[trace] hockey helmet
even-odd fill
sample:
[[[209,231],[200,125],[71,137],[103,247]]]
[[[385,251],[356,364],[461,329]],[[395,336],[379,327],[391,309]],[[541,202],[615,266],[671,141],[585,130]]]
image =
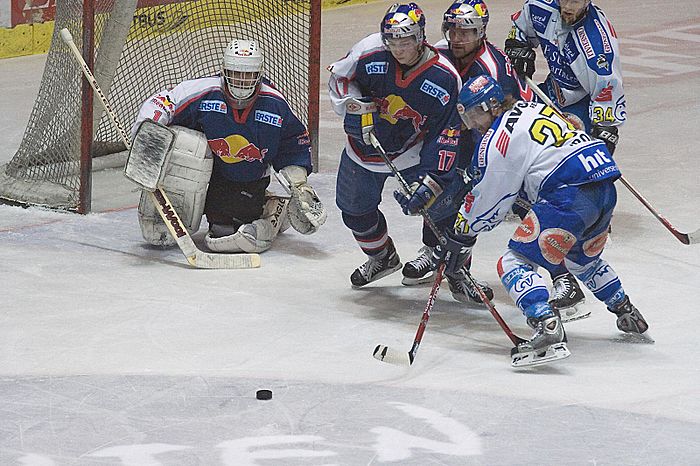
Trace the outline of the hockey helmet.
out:
[[[236,99],[243,101],[251,98],[256,91],[259,84],[262,78],[263,60],[262,54],[257,42],[253,40],[234,39],[228,45],[224,53],[222,68],[223,77],[227,88],[230,94]]]
[[[384,44],[389,47],[389,40],[407,37],[413,37],[419,46],[425,41],[425,17],[421,8],[415,3],[412,2],[407,4],[401,4],[397,3],[388,8],[380,25],[380,30]]]
[[[479,75],[468,80],[460,91],[458,98],[457,110],[462,120],[468,128],[472,129],[478,127],[474,122],[483,115],[493,109],[499,108],[506,98],[501,87],[495,79],[488,75]]]
[[[450,41],[448,33],[451,28],[466,29],[476,29],[476,35],[479,39],[483,39],[486,34],[486,30],[489,20],[489,13],[486,4],[481,0],[456,0],[445,12],[443,16],[442,29],[443,35],[448,42]]]

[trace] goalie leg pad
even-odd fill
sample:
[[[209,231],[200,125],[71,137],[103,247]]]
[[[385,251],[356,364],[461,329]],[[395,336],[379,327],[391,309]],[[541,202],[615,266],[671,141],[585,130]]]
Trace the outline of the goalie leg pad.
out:
[[[208,184],[212,172],[213,164],[212,155],[205,136],[200,132],[177,126],[169,128],[175,133],[175,139],[160,187],[166,192],[176,211],[191,234],[196,232],[200,226],[205,204]],[[175,245],[174,239],[170,238],[164,239],[163,232],[167,235],[167,229],[152,203],[149,196],[143,193],[139,205],[139,221],[144,239],[151,244],[162,246]]]
[[[269,249],[279,232],[286,230],[289,226],[287,219],[288,198],[273,196],[267,198],[263,211],[263,218],[255,220],[248,224],[241,225],[234,234],[220,237],[213,236],[211,231],[205,236],[205,241],[210,250],[217,252],[237,252],[260,253]]]

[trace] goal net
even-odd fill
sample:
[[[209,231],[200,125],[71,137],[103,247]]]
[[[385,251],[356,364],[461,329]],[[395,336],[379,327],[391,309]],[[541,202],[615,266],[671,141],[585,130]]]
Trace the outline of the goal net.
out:
[[[84,15],[83,0],[64,0],[57,3],[54,33],[39,91],[20,147],[9,163],[0,167],[0,199],[15,203],[88,212],[91,207],[80,200],[91,197],[83,192],[91,186],[85,179],[86,162],[81,163],[81,145],[85,147],[86,118],[81,96],[82,72],[59,35],[61,28],[69,28],[80,50],[84,31],[92,32],[94,66],[93,73],[119,119],[126,128],[132,124],[143,101],[156,91],[176,85],[185,80],[219,73],[224,48],[232,38],[256,39],[265,53],[265,73],[285,95],[294,111],[309,128],[316,164],[318,145],[318,104],[319,82],[320,0],[94,0],[94,15]],[[124,145],[96,102],[92,111],[93,130],[90,154],[92,158],[124,150]]]

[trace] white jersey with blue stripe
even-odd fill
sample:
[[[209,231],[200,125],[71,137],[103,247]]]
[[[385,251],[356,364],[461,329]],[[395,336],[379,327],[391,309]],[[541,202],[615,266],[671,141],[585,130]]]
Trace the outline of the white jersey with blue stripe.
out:
[[[548,196],[565,187],[582,185],[619,177],[619,170],[603,142],[577,130],[550,107],[540,103],[520,101],[496,120],[477,144],[469,170],[473,185],[472,189],[460,211],[457,227],[462,233],[472,235],[495,228],[503,220],[520,192],[524,193],[530,203],[547,200]]]
[[[617,126],[623,124],[626,119],[625,98],[621,71],[619,45],[615,30],[603,12],[597,6],[590,4],[584,17],[572,26],[565,24],[562,20],[557,0],[526,0],[522,9],[511,16],[514,26],[508,37],[529,43],[533,47],[540,47],[551,71],[548,79],[553,83],[558,105],[565,107],[576,103],[585,98],[590,100],[589,115],[592,123],[605,126]]]

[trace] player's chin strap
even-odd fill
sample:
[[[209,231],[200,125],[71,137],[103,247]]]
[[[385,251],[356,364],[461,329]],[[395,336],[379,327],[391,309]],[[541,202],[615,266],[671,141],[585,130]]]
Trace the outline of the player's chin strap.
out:
[[[198,249],[191,237],[186,227],[178,215],[164,190],[157,186],[153,186],[148,190],[159,214],[189,263],[193,266],[199,268],[228,269],[260,267],[260,258],[258,254],[213,254],[204,252]],[[74,42],[70,30],[63,28],[60,33],[62,39],[67,45],[78,62],[86,79],[90,84],[103,107],[111,122],[119,134],[128,150],[131,146],[130,139],[123,127],[118,120],[115,113],[111,109],[106,98],[92,73]]]
[[[672,234],[681,242],[687,245],[700,243],[700,229],[690,233],[683,233],[678,230],[647,201],[638,190],[621,175],[619,179],[623,184],[664,226]],[[529,78],[525,76],[525,80],[535,93],[543,102],[562,115],[561,111],[547,95]]]
[[[396,364],[409,365],[413,363],[429,319],[431,310],[436,296],[445,266],[445,262],[441,262],[438,268],[433,286],[410,351],[406,354],[383,345],[376,345],[373,355],[377,360]],[[464,269],[465,275],[488,308],[492,315],[515,346],[526,341],[522,338],[515,335],[500,315],[479,284],[468,271]],[[381,157],[398,181],[402,190],[406,196],[411,196],[411,189],[403,176],[390,159],[373,131],[368,134],[372,144],[379,153]],[[421,208],[419,212],[423,217],[426,223],[442,245],[446,245],[447,241],[434,222],[425,208]]]

